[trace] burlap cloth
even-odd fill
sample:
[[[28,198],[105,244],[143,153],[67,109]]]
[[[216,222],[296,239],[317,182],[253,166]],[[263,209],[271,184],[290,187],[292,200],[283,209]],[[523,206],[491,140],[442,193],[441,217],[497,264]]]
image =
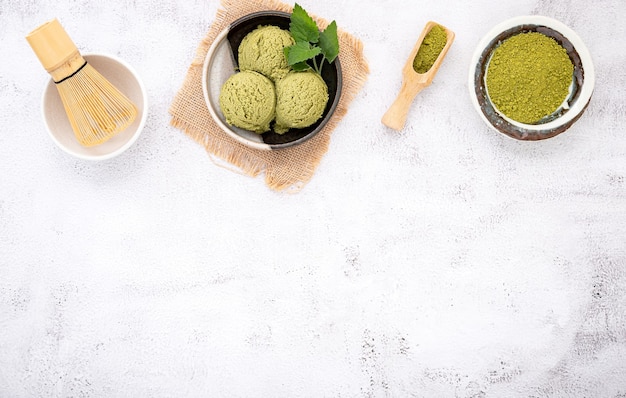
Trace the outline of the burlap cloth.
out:
[[[328,149],[331,135],[336,126],[346,113],[351,102],[362,87],[370,71],[362,51],[362,43],[350,34],[340,30],[338,34],[340,49],[339,57],[341,65],[343,82],[340,100],[333,116],[323,130],[312,138],[299,145],[272,151],[266,151],[249,148],[228,136],[213,120],[205,103],[202,88],[202,68],[208,49],[219,33],[237,19],[249,13],[265,10],[273,10],[291,12],[293,7],[275,0],[240,1],[234,0],[222,0],[220,9],[206,36],[200,43],[182,86],[175,97],[169,111],[172,117],[171,124],[184,132],[205,148],[209,154],[223,160],[249,176],[257,176],[264,171],[266,184],[272,189],[297,192],[312,178],[317,167]],[[322,31],[329,22],[312,15]]]

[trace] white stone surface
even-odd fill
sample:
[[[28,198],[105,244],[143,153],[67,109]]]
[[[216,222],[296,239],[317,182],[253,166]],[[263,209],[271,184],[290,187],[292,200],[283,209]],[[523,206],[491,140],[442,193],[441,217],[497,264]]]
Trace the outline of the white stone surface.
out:
[[[0,0],[0,108],[0,397],[626,397],[626,81],[626,4],[623,0],[493,1],[362,1],[300,0],[306,10],[332,20],[362,40],[371,70],[370,79],[335,132],[329,150],[311,182],[297,195],[272,192],[263,182],[216,166],[201,147],[170,125],[167,111],[199,43],[215,17],[218,1],[88,0]],[[489,28],[508,17],[535,13],[557,18],[578,32],[593,55],[597,76],[596,91],[586,114],[566,133],[544,142],[519,142],[490,131],[470,106],[466,81],[470,59],[476,43]],[[120,157],[97,164],[74,159],[54,146],[46,134],[40,112],[40,98],[47,76],[24,39],[25,33],[52,17],[58,17],[83,51],[115,54],[136,67],[149,91],[150,108],[147,126],[136,144]],[[400,69],[426,21],[435,20],[455,30],[457,38],[433,85],[417,97],[404,132],[389,131],[379,121],[400,88]]]

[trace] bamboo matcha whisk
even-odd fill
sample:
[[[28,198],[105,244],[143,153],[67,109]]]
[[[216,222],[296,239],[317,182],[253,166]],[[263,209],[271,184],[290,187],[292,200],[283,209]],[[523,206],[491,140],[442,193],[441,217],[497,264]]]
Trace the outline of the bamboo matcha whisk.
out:
[[[25,37],[45,69],[51,76],[57,88],[72,128],[78,141],[85,146],[93,146],[103,143],[129,126],[137,116],[137,108],[130,100],[89,64],[85,60],[79,52],[76,46],[57,19],[44,23]]]

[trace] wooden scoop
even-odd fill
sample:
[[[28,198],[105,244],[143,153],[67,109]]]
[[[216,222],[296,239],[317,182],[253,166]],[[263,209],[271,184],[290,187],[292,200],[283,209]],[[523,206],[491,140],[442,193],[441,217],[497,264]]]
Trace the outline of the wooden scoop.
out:
[[[455,33],[442,25],[430,20],[425,26],[406,63],[403,69],[403,77],[401,89],[395,101],[384,115],[381,122],[392,129],[400,130],[404,127],[409,109],[416,95],[425,88],[430,85],[454,39]],[[427,33],[436,25],[441,26],[446,32],[447,36],[447,40],[446,44],[429,70],[422,74],[416,72],[413,66],[414,60],[421,45]]]

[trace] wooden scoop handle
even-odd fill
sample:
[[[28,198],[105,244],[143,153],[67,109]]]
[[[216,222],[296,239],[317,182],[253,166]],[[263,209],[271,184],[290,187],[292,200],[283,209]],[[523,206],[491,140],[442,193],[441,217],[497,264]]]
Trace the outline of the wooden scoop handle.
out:
[[[395,130],[402,130],[404,127],[410,107],[416,95],[425,88],[429,84],[407,84],[406,81],[403,81],[400,91],[397,97],[385,114],[382,119],[383,124]]]

